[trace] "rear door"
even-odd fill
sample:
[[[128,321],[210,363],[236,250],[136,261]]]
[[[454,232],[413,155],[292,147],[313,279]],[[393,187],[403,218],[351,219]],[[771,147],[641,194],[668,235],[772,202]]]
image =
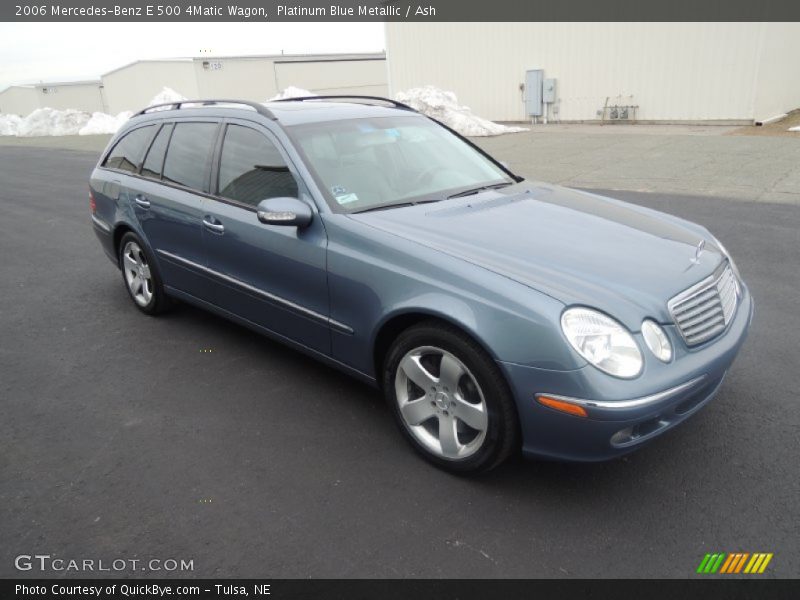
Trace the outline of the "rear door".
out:
[[[208,301],[212,290],[203,272],[206,262],[202,237],[202,221],[205,197],[209,189],[211,161],[219,125],[215,120],[164,123],[152,142],[142,165],[137,192],[133,200],[133,206],[143,231],[158,259],[165,285]]]
[[[158,129],[158,125],[150,123],[132,129],[122,134],[106,155],[99,169],[94,172],[90,185],[96,201],[96,209],[92,219],[102,232],[110,234],[121,213],[130,212],[130,205],[133,201],[139,181],[136,176],[148,147]],[[108,248],[109,253],[116,253],[116,248]]]
[[[216,199],[209,199],[204,210],[204,237],[209,269],[215,273],[215,301],[219,306],[283,336],[326,354],[330,352],[329,310],[326,267],[327,234],[310,195],[277,139],[263,126],[246,121],[228,120],[224,125],[213,185]],[[257,219],[256,206],[263,199],[286,196],[296,197],[309,204],[315,214],[311,224],[304,228],[265,225]]]

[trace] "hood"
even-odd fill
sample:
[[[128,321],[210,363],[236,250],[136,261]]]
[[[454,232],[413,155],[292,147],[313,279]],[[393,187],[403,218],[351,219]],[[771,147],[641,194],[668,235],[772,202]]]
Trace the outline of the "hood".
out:
[[[637,332],[642,318],[648,316],[663,323],[671,321],[666,304],[670,298],[711,274],[725,257],[710,235],[702,228],[671,216],[616,200],[566,188],[524,182],[503,189],[431,204],[396,208],[350,215],[355,220],[472,263],[553,297],[567,305],[580,304],[598,308],[619,319]],[[698,245],[704,242],[705,246],[698,256]]]

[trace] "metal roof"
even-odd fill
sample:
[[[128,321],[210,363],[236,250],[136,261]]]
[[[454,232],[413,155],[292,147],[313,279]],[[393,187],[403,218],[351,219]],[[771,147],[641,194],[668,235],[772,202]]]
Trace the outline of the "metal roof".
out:
[[[375,60],[385,60],[386,56],[385,51],[371,53],[324,53],[302,54],[263,54],[241,55],[203,55],[192,58],[196,61],[213,60],[232,60],[243,59],[248,60],[267,59],[276,62],[319,62],[342,61]]]
[[[192,58],[165,58],[163,59],[142,59],[131,62],[106,72],[101,75],[101,78],[111,74],[131,67],[139,64],[150,63],[192,63],[194,59]]]
[[[385,51],[375,53],[337,53],[327,54],[323,53],[311,54],[264,54],[242,55],[204,55],[189,57],[181,57],[150,59],[142,59],[131,62],[106,72],[100,76],[103,77],[142,63],[192,63],[196,61],[221,60],[250,60],[267,59],[276,62],[320,62],[343,61],[376,60],[386,60]]]
[[[0,90],[0,94],[14,88],[32,89],[46,87],[58,87],[82,85],[95,85],[100,86],[102,81],[98,80],[63,81],[26,83],[24,84],[11,84]]]

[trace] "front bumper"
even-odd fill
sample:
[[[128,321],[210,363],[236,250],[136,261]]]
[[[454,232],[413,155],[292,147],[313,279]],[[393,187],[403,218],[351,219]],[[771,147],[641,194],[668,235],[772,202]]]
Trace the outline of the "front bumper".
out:
[[[753,314],[754,304],[747,288],[742,286],[743,294],[736,315],[723,335],[696,349],[687,349],[674,329],[668,331],[676,351],[675,359],[667,365],[647,356],[643,373],[634,380],[622,380],[611,377],[589,365],[573,371],[554,371],[534,368],[511,363],[499,362],[513,388],[518,407],[523,437],[523,453],[528,456],[577,461],[598,461],[610,459],[631,451],[682,422],[698,411],[714,397],[747,335]],[[584,407],[587,417],[569,415],[542,405],[536,401],[537,394],[559,397]]]

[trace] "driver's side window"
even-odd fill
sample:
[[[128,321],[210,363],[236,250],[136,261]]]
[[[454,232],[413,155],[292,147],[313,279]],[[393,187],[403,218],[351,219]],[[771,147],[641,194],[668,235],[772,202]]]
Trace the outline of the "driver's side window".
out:
[[[276,146],[263,134],[251,128],[230,124],[226,130],[221,152],[218,186],[218,196],[255,206],[261,201],[268,198],[285,196],[298,197],[298,186],[285,161]]]

